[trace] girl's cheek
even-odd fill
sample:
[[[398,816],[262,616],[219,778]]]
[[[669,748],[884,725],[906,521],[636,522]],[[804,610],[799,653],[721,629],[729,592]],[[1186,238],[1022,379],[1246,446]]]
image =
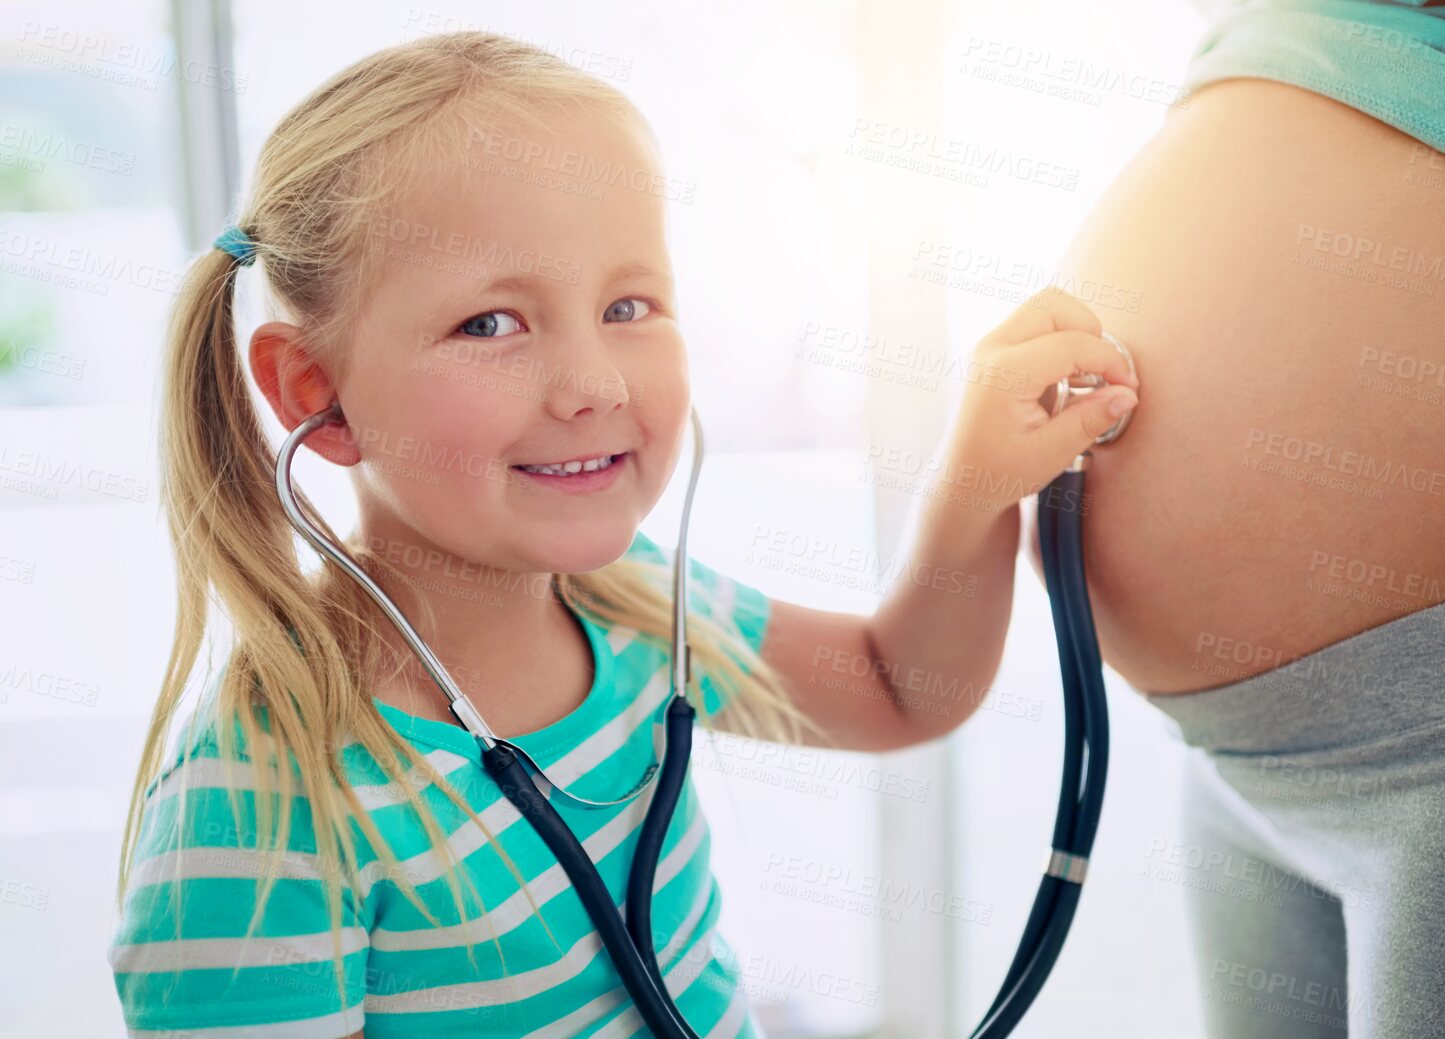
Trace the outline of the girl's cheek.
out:
[[[404,365],[379,365],[368,374],[366,386],[360,387],[369,407],[360,408],[355,432],[363,458],[376,470],[376,478],[389,486],[393,496],[420,502],[433,492],[471,497],[488,492],[481,482],[502,483],[508,467],[498,454],[525,432],[525,401],[486,386],[490,378],[483,369],[454,360],[434,361],[423,354]]]

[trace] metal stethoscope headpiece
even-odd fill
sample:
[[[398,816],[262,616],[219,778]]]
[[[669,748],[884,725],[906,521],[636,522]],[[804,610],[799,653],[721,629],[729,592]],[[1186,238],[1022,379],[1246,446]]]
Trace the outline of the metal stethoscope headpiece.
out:
[[[344,424],[346,420],[338,400],[295,426],[278,451],[275,474],[277,494],[290,523],[315,549],[349,575],[385,613],[447,699],[452,712],[486,751],[499,744],[508,748],[536,771],[536,784],[548,797],[553,789],[574,804],[588,808],[607,808],[627,802],[642,792],[655,777],[666,755],[666,724],[654,724],[654,761],[627,792],[612,801],[584,798],[551,781],[526,751],[495,733],[394,602],[342,547],[332,542],[302,513],[292,483],[290,468],[299,445],[312,433],[326,424]],[[689,411],[694,434],[693,461],[684,503],[674,565],[671,676],[674,699],[683,699],[691,673],[686,631],[687,584],[686,543],[695,490],[703,460],[704,446],[700,420],[694,407]]]
[[[1085,372],[1077,372],[1060,380],[1054,386],[1051,415],[1057,416],[1075,400],[1084,397],[1109,384],[1101,375]],[[1126,430],[1133,413],[1128,411],[1109,429],[1094,440],[1094,445],[1105,445],[1115,440]],[[1102,331],[1101,336],[1115,347],[1124,357],[1131,375],[1137,375],[1131,354],[1121,341],[1107,331]],[[1088,469],[1090,453],[1086,450],[1075,458],[1072,470]]]

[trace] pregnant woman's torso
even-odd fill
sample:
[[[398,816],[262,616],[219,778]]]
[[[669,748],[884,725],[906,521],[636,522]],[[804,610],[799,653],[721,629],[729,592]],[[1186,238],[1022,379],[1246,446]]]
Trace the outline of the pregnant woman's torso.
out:
[[[1231,79],[1208,85],[1168,116],[1162,128],[1105,193],[1073,241],[1061,267],[1075,285],[1115,285],[1137,308],[1093,306],[1106,328],[1132,349],[1141,382],[1141,405],[1121,439],[1095,450],[1084,535],[1091,594],[1104,659],[1133,685],[1145,692],[1190,692],[1239,680],[1445,599],[1445,164],[1440,153],[1360,112],[1301,88],[1259,79]]]

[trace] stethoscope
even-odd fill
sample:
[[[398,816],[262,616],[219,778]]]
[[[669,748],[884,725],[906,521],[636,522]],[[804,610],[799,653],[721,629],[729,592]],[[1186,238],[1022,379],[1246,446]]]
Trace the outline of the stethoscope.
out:
[[[643,1022],[658,1039],[699,1039],[670,999],[657,962],[651,923],[652,895],[662,844],[683,787],[690,757],[695,711],[683,693],[691,676],[686,630],[687,576],[686,538],[705,447],[696,408],[691,410],[694,452],[673,566],[672,695],[662,722],[654,722],[654,756],[640,778],[623,796],[609,801],[584,798],[551,781],[524,749],[496,735],[396,605],[346,551],[326,537],[302,512],[292,485],[290,466],[301,443],[321,426],[346,422],[338,401],[295,426],[280,448],[276,464],[276,491],[290,524],[319,552],[353,578],[391,620],[447,699],[451,712],[480,745],[482,763],[501,791],[535,830],[568,875]],[[1050,857],[1021,942],[998,997],[972,1037],[995,1039],[1009,1034],[1037,994],[1055,962],[1074,915],[1101,808],[1107,757],[1107,720],[1099,655],[1085,585],[1078,509],[1061,508],[1059,501],[1080,502],[1088,450],[1039,495],[1039,525],[1048,592],[1052,605],[1065,691],[1065,747],[1064,776]],[[589,855],[551,803],[554,792],[582,809],[617,807],[642,793],[654,779],[658,781],[643,822],[629,873],[624,918]],[[1104,383],[1098,376],[1083,374],[1060,380],[1054,389],[1053,414]],[[1128,422],[1128,415],[1094,442],[1101,444],[1116,438]],[[1129,354],[1115,338],[1104,334],[1129,359]]]

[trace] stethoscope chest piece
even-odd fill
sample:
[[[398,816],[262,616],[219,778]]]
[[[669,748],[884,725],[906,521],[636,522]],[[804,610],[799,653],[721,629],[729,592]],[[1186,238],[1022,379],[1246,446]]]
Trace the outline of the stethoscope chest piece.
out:
[[[1057,416],[1075,400],[1085,397],[1108,384],[1102,376],[1086,372],[1077,372],[1058,381],[1052,389],[1051,416]],[[1109,429],[1094,440],[1095,445],[1104,445],[1118,438],[1127,427],[1133,412],[1129,411]],[[1131,375],[1137,374],[1131,354],[1121,341],[1107,331],[1102,331],[1101,336],[1113,345],[1125,358]]]

